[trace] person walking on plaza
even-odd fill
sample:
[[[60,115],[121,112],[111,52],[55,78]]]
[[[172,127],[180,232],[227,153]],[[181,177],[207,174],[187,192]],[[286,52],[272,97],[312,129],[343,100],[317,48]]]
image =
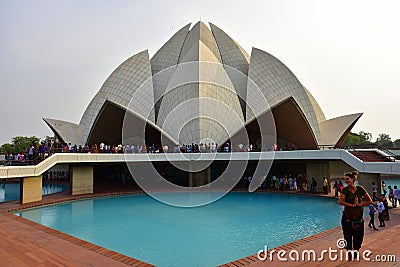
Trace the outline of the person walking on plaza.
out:
[[[369,207],[370,211],[369,213],[370,217],[370,221],[368,225],[369,227],[374,229],[375,230],[379,230],[375,227],[374,220],[374,215],[376,210],[373,204],[370,204]]]
[[[323,190],[325,195],[328,194],[328,188],[329,184],[327,179],[325,176],[323,179]]]
[[[386,196],[387,192],[387,188],[385,183],[386,182],[382,181],[381,186],[383,192],[383,196],[387,197]]]
[[[384,205],[384,210],[382,214],[384,220],[388,220],[390,219],[389,212],[389,208],[388,201],[384,195],[381,196],[381,197],[383,205]]]
[[[399,206],[400,204],[400,191],[395,184],[393,192],[394,198],[394,202],[392,203],[394,203],[393,207],[397,207],[397,203],[399,200]]]
[[[378,204],[378,218],[380,223],[379,227],[385,227],[385,224],[383,216],[383,212],[385,209],[382,199],[383,198],[380,198]]]
[[[372,200],[375,201],[377,200],[376,193],[377,195],[377,186],[374,181],[373,183],[372,181],[372,194],[373,192]]]
[[[346,250],[360,250],[363,241],[364,233],[363,207],[373,204],[370,196],[364,188],[364,187],[355,184],[358,178],[358,172],[356,171],[345,173],[344,178],[347,186],[343,188],[339,197],[338,204],[344,206],[343,213],[341,221],[344,239],[346,240]],[[362,201],[363,197],[365,201]]]
[[[311,193],[315,194],[316,192],[317,186],[317,182],[313,176],[311,186]]]
[[[392,204],[392,207],[396,206],[394,204],[394,192],[392,188],[390,187],[392,186],[388,186],[389,191],[389,195],[387,196],[389,196],[389,200]]]
[[[339,189],[339,185],[337,181],[335,181],[333,187],[335,193],[335,197],[338,197]]]

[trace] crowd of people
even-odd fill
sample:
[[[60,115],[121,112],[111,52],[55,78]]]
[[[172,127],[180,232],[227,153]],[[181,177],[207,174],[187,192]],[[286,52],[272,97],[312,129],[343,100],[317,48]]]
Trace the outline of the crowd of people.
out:
[[[309,182],[309,180],[306,174],[301,173],[297,175],[288,174],[280,175],[270,175],[262,177],[262,182],[259,189],[268,189],[284,191],[288,191],[309,192],[315,195],[317,192],[318,182],[313,176]],[[323,193],[328,195],[328,186],[327,188],[328,181],[326,177],[323,177]],[[242,178],[245,183],[250,184],[252,180],[252,176],[246,176]]]
[[[373,229],[377,230],[374,223],[374,215],[377,210],[378,213],[379,227],[385,227],[385,220],[389,220],[389,201],[391,202],[392,208],[396,208],[400,203],[400,189],[398,189],[397,185],[387,187],[383,180],[381,183],[381,188],[382,194],[379,196],[377,196],[377,185],[372,181],[372,195],[373,193],[372,199],[375,203],[369,205],[370,210],[369,214],[370,216],[370,220],[369,227],[373,228]],[[388,199],[386,197],[388,193]]]
[[[269,147],[265,144],[256,146],[252,144],[240,144],[233,146],[228,142],[220,146],[216,143],[202,143],[198,144],[194,143],[177,145],[170,148],[166,145],[162,146],[155,144],[150,145],[142,144],[131,145],[129,144],[112,144],[106,144],[102,142],[98,144],[73,145],[70,143],[65,143],[61,142],[56,139],[39,142],[33,141],[28,147],[24,147],[22,151],[16,152],[8,151],[4,157],[4,165],[26,165],[35,164],[55,153],[121,153],[134,154],[147,153],[219,153],[242,152],[256,152],[293,150],[293,146],[290,147],[286,144],[279,148],[277,144],[273,144]]]
[[[89,144],[81,145],[73,145],[70,143],[63,143],[56,140],[53,142],[49,141],[47,142],[43,141],[40,143],[33,141],[28,148],[24,148],[19,152],[14,152],[8,151],[5,155],[4,159],[5,165],[24,165],[35,164],[40,161],[55,153],[123,153],[130,154],[153,153],[214,153],[247,152],[260,151],[260,149],[257,149],[251,144],[246,145],[240,144],[233,150],[229,141],[220,147],[217,143],[184,144],[175,146],[170,149],[167,145],[161,146],[157,144],[153,144],[149,146],[142,144],[130,145],[128,144],[124,145],[120,144],[116,145],[112,145],[103,143],[90,145]],[[278,150],[277,144],[273,144],[271,148],[272,151]],[[265,145],[261,147],[261,151],[263,151],[268,151]]]
[[[273,144],[269,150],[266,145],[262,145],[261,147],[257,147],[252,144],[239,144],[234,147],[228,142],[227,142],[220,146],[216,143],[202,143],[198,144],[196,143],[176,145],[171,148],[167,145],[161,146],[157,144],[152,144],[151,146],[147,146],[144,144],[128,145],[130,144],[122,145],[123,144],[115,145],[111,145],[100,143],[99,145],[95,144],[91,146],[86,145],[84,148],[74,146],[73,149],[76,152],[109,153],[218,153],[241,152],[280,151],[289,150],[287,145],[280,148],[279,149],[277,144]],[[65,148],[63,152],[67,152]]]
[[[24,147],[21,151],[17,152],[13,152],[9,151],[5,154],[4,159],[5,165],[23,165],[34,164],[44,159],[53,152],[49,149],[49,145],[46,144],[46,142],[41,142],[40,144],[34,141],[32,141],[29,147],[29,148]]]

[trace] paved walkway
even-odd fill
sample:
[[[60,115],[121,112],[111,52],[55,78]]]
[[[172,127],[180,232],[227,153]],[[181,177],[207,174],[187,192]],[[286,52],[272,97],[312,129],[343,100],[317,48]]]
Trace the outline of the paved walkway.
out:
[[[15,201],[0,204],[0,266],[127,266],[149,266],[151,265],[81,240],[13,215],[7,211],[62,201],[77,197],[72,197],[66,193],[60,193],[45,197],[43,201],[37,203],[20,205]],[[372,251],[371,259],[377,255],[395,255],[397,263],[358,262],[330,261],[327,256],[323,262],[279,262],[275,256],[272,263],[267,261],[262,262],[257,259],[256,255],[224,265],[228,266],[319,266],[323,265],[328,266],[400,266],[400,208],[391,209],[391,216],[390,221],[386,221],[387,226],[376,231],[366,228],[362,251],[368,249]],[[314,249],[318,252],[329,247],[336,249],[336,241],[343,236],[339,227],[287,244],[276,249],[284,249],[288,251],[295,249],[299,251],[306,249]],[[92,197],[94,195],[83,195],[78,198]],[[107,192],[96,195],[109,195]]]

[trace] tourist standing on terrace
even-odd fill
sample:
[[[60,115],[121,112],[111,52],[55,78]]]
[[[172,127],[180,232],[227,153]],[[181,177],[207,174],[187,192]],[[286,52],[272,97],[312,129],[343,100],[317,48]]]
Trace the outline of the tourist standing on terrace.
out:
[[[355,183],[358,177],[358,172],[356,171],[344,173],[344,179],[347,184],[347,186],[342,189],[339,199],[337,203],[345,207],[344,208],[343,213],[341,221],[344,238],[346,241],[346,250],[359,250],[362,245],[364,234],[363,207],[372,204],[372,201],[370,196],[362,186],[356,186]],[[361,201],[364,196],[365,201],[363,202]]]
[[[43,143],[45,142],[42,142],[39,148],[39,152],[41,160],[44,160],[45,159],[45,155],[48,149],[47,148],[45,144]]]
[[[31,160],[35,159],[34,158],[34,147],[32,144],[29,149],[28,155],[28,159]]]

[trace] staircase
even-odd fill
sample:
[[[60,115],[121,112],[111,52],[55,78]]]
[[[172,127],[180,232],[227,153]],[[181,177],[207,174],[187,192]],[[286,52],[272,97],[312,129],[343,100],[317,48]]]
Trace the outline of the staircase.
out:
[[[392,160],[391,157],[382,155],[376,151],[372,150],[370,151],[358,150],[349,151],[349,152],[364,162],[393,162],[393,158]]]

